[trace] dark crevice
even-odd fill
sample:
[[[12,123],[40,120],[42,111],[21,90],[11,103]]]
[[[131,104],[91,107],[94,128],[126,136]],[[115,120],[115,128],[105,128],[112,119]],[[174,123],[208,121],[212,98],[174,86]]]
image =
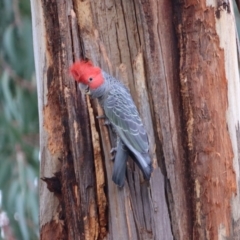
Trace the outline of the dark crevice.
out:
[[[81,30],[79,24],[77,24],[78,28],[77,26],[77,32],[78,32],[77,36],[79,36],[79,43],[80,55],[82,60],[86,60],[85,48],[83,39],[82,38]],[[75,13],[77,9],[77,4],[75,0],[73,0],[73,7]]]
[[[182,21],[183,17],[182,15],[185,10],[183,6],[183,2],[180,0],[173,0],[173,10],[174,18],[175,34],[177,39],[179,52],[178,57],[179,68],[178,71],[178,80],[177,85],[178,83],[179,99],[179,111],[180,117],[179,115],[181,134],[179,134],[182,145],[182,156],[181,156],[183,163],[184,178],[183,180],[185,192],[185,198],[187,202],[186,207],[187,205],[187,215],[188,213],[187,220],[188,225],[187,227],[189,239],[193,239],[194,234],[193,230],[195,221],[194,199],[194,179],[192,169],[194,169],[193,162],[192,163],[193,156],[193,152],[191,149],[190,151],[188,135],[187,126],[189,119],[188,113],[189,109],[186,109],[190,106],[185,102],[192,104],[189,102],[191,101],[190,96],[184,95],[183,86],[181,82],[183,77],[180,74],[184,64],[183,61],[186,59],[180,59],[184,57],[184,53],[186,53],[185,30],[179,27],[184,25]]]
[[[132,74],[133,72],[133,67],[132,69],[133,64],[131,63],[133,63],[131,53],[130,43],[128,33],[127,26],[128,26],[126,22],[126,17],[123,4],[122,0],[120,1],[121,3],[121,9],[123,14],[123,18],[125,29],[127,43],[129,54],[130,60],[131,66],[130,64],[131,70]],[[133,83],[134,85],[134,80]]]
[[[118,38],[119,40],[118,33],[118,23],[115,23],[116,35],[116,41],[119,53],[119,55],[120,59],[119,59],[122,64],[122,62],[121,49],[119,45],[119,43]]]
[[[76,61],[74,52],[75,52],[74,48],[73,39],[73,34],[72,30],[73,32],[72,27],[72,20],[71,16],[68,16],[68,20],[70,32],[71,45],[72,53],[72,58],[74,63]]]
[[[167,202],[167,207],[170,220],[170,223],[171,231],[173,235],[173,239],[176,240],[180,239],[178,228],[174,226],[177,219],[176,216],[174,209],[173,191],[172,191],[170,182],[168,178],[166,176],[165,179],[165,189],[164,187],[165,193],[165,198]]]
[[[136,25],[137,33],[140,46],[142,47],[142,45],[141,41],[139,28],[138,24],[137,17],[136,5],[135,0],[133,1],[134,13],[135,23]]]
[[[96,101],[92,101],[91,99],[90,104],[93,110],[93,115],[95,122],[96,131],[98,134],[99,138],[99,142],[100,148],[101,158],[104,174],[105,179],[104,180],[105,185],[104,186],[104,193],[107,200],[105,211],[105,221],[106,225],[102,226],[100,222],[99,223],[100,228],[105,227],[107,232],[109,230],[108,217],[108,201],[109,203],[110,199],[108,199],[108,189],[107,172],[106,167],[104,159],[106,159],[104,152],[103,142],[101,140],[101,135],[100,124],[104,124],[103,123],[100,119],[98,119],[95,117],[99,115],[98,114],[96,103],[97,105]],[[97,181],[96,176],[97,173],[96,172],[95,163],[94,165],[95,178],[95,182]],[[95,193],[97,197],[97,188],[95,188]],[[98,207],[98,216],[100,216],[99,209]],[[100,239],[103,239],[101,238],[106,236],[101,236]],[[92,144],[92,148],[93,150],[93,146]],[[101,230],[100,233],[101,235]],[[91,133],[92,135],[92,132]]]

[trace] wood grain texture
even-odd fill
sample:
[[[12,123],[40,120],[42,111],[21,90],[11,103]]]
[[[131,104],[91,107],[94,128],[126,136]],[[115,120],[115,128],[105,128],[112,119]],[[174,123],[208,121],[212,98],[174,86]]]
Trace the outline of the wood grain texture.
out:
[[[233,4],[230,0],[230,13],[226,10],[221,12],[221,17],[216,20],[216,27],[217,33],[219,37],[220,43],[220,47],[224,49],[224,62],[225,70],[227,81],[228,102],[226,116],[227,124],[232,146],[233,152],[233,166],[236,176],[236,194],[233,195],[231,201],[231,216],[230,235],[233,239],[238,239],[240,235],[240,174],[240,133],[239,129],[240,115],[239,99],[240,93],[239,69],[238,58],[237,53],[238,55],[237,45],[235,44],[237,39],[235,25],[235,18],[233,14]],[[213,2],[209,2],[213,6],[215,6]],[[224,238],[224,235],[220,237]]]
[[[239,95],[239,75],[237,71],[235,51],[229,45],[230,40],[219,36],[235,35],[233,30],[227,33],[224,21],[231,21],[229,12],[221,11],[220,18],[216,20],[216,12],[219,6],[215,0],[200,1],[138,0],[102,1],[32,0],[34,44],[38,90],[40,124],[41,176],[48,184],[40,182],[40,217],[41,239],[86,239],[107,239],[112,240],[145,239],[211,239],[238,238],[240,213],[239,208],[239,125],[240,114],[235,112]],[[111,181],[113,165],[109,149],[115,144],[110,131],[97,116],[104,114],[95,100],[88,99],[80,92],[68,71],[70,64],[81,58],[87,58],[104,70],[115,76],[129,88],[148,132],[150,144],[150,154],[153,160],[154,169],[150,182],[145,182],[140,171],[129,157],[124,188],[120,189]],[[46,187],[53,186],[56,179],[62,191]],[[234,45],[235,36],[230,43]]]
[[[72,2],[62,1],[42,1],[40,5],[43,10],[39,19],[42,25],[42,33],[46,40],[36,42],[40,46],[44,45],[46,50],[44,59],[37,58],[37,61],[43,61],[44,68],[39,66],[41,72],[47,71],[46,78],[41,78],[41,74],[38,75],[39,84],[44,91],[39,92],[41,118],[43,122],[41,132],[42,136],[46,135],[42,142],[41,146],[49,155],[43,154],[41,173],[42,177],[51,177],[56,170],[61,172],[61,196],[56,199],[49,193],[43,196],[43,192],[47,191],[45,183],[41,183],[40,195],[42,200],[40,208],[44,210],[41,216],[42,238],[51,233],[51,224],[60,223],[65,227],[58,229],[69,239],[95,239],[99,238],[116,239],[172,239],[170,220],[164,188],[164,178],[158,166],[162,159],[162,153],[157,157],[155,149],[161,149],[162,135],[160,128],[154,129],[152,124],[159,123],[160,119],[156,118],[158,109],[159,99],[152,100],[151,84],[156,84],[159,78],[152,78],[150,71],[151,66],[150,62],[146,61],[147,54],[156,43],[154,38],[150,38],[150,43],[144,43],[147,37],[142,33],[153,34],[152,26],[149,30],[143,26],[150,26],[148,21],[149,15],[146,11],[146,3],[127,1],[114,2],[110,1],[101,2],[97,1]],[[139,107],[140,111],[148,130],[151,144],[151,152],[154,162],[154,182],[145,183],[139,170],[130,159],[128,167],[127,179],[124,189],[118,189],[111,180],[112,170],[112,164],[109,153],[111,146],[107,129],[101,122],[95,121],[93,116],[100,115],[101,111],[94,101],[88,107],[85,100],[68,74],[68,67],[72,62],[81,57],[87,57],[107,71],[117,76],[126,83]],[[56,206],[55,214],[48,212],[49,218],[45,217],[46,209],[52,208],[53,199]],[[150,1],[148,10],[155,9]],[[44,168],[54,163],[58,167]],[[48,206],[44,203],[48,201],[52,203]],[[108,222],[104,219],[108,212]],[[104,172],[101,166],[101,160],[104,165]],[[32,6],[36,8],[37,4],[32,2]],[[157,135],[157,144],[154,142]],[[158,66],[156,61],[153,66]],[[105,174],[105,180],[101,175]],[[108,204],[104,203],[108,198]]]
[[[156,171],[155,175],[159,177],[160,184],[147,186],[141,182],[142,177],[139,172],[131,162],[129,162],[128,180],[125,184],[124,191],[118,190],[111,181],[112,169],[111,162],[109,166],[109,155],[108,138],[105,137],[106,132],[100,124],[100,128],[103,144],[108,184],[109,208],[109,228],[110,236],[114,236],[114,239],[129,239],[134,236],[132,239],[171,239],[172,237],[165,195],[160,198],[158,192],[164,192],[164,182],[158,167],[155,150],[156,148],[152,121],[146,117],[151,117],[152,110],[148,100],[148,93],[144,91],[147,87],[151,78],[146,78],[145,71],[145,64],[149,64],[143,59],[142,47],[146,48],[145,51],[149,51],[149,45],[143,46],[140,41],[144,42],[144,36],[139,34],[146,30],[142,26],[145,20],[140,2],[124,1],[115,2],[111,1],[100,2],[95,1],[76,2],[76,15],[78,19],[84,45],[85,56],[93,61],[107,71],[115,75],[119,75],[129,88],[135,100],[138,104],[145,123],[149,130],[152,154],[155,163]],[[129,200],[131,205],[122,203],[123,199],[127,200],[127,196],[131,196]],[[165,232],[157,226],[165,226]],[[118,236],[113,235],[116,232],[122,232]],[[124,210],[123,216],[120,209]],[[87,20],[83,16],[88,16]],[[137,24],[137,20],[142,21]],[[127,185],[127,184],[129,184],[129,191]],[[141,201],[137,200],[141,197]]]
[[[237,188],[235,171],[234,166],[234,154],[236,158],[238,153],[233,153],[234,139],[230,136],[229,128],[236,119],[227,118],[226,114],[231,97],[228,94],[228,83],[231,87],[231,82],[236,80],[227,77],[228,71],[234,71],[234,68],[228,69],[229,63],[237,60],[237,56],[234,60],[227,59],[228,49],[222,49],[221,37],[225,38],[226,45],[230,49],[229,40],[231,39],[224,32],[224,28],[231,29],[234,25],[226,26],[230,23],[227,18],[231,19],[231,13],[225,8],[221,7],[221,11],[218,13],[220,5],[213,1],[206,1],[200,1],[196,4],[188,0],[185,4],[180,4],[181,10],[177,9],[182,15],[178,26],[180,47],[180,71],[181,89],[183,101],[184,115],[186,121],[188,148],[188,159],[191,170],[190,176],[193,181],[192,197],[193,217],[194,221],[193,230],[193,238],[198,239],[233,239],[231,215],[231,206],[232,198],[236,193]],[[218,18],[225,18],[225,24],[223,20]],[[217,35],[220,29],[221,34]]]

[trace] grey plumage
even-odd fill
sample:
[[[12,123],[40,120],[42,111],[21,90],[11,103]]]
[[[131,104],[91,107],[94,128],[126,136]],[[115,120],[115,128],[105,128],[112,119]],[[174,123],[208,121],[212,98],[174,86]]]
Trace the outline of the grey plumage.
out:
[[[127,148],[124,144],[121,139],[118,142],[116,154],[114,160],[114,164],[112,178],[113,182],[117,184],[121,188],[124,184],[126,169],[126,165],[129,153]]]
[[[139,116],[139,114],[128,89],[120,82],[113,77],[106,73],[102,71],[103,76],[105,81],[101,86],[96,89],[91,89],[90,93],[93,98],[98,98],[99,101],[104,110],[106,116],[116,131],[120,139],[118,143],[114,166],[113,175],[112,179],[117,185],[121,186],[124,184],[126,168],[126,162],[129,154],[133,156],[133,160],[135,161],[142,171],[145,178],[149,180],[151,175],[152,169],[152,163],[149,154],[149,144],[147,134],[142,122]]]

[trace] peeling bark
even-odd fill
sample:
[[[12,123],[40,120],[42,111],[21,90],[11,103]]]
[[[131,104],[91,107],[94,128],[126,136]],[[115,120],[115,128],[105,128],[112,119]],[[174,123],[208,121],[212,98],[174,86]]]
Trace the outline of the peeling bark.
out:
[[[231,41],[221,38],[220,32],[224,30],[223,23],[231,14],[231,6],[227,8],[209,0],[194,1],[144,0],[98,1],[32,0],[34,47],[38,88],[40,127],[41,171],[40,196],[40,231],[41,239],[165,239],[215,239],[238,238],[240,213],[238,209],[239,197],[239,124],[240,114],[234,112],[234,101],[240,96],[239,84],[235,82],[238,76],[236,64],[237,58],[232,51],[230,55],[226,49]],[[154,169],[150,182],[145,182],[140,171],[129,157],[124,189],[120,189],[111,181],[113,164],[110,158],[110,148],[115,144],[108,129],[96,116],[104,114],[96,101],[82,95],[68,72],[69,67],[76,59],[87,58],[122,81],[128,86],[148,132]],[[238,86],[233,99],[229,97],[234,85]],[[232,20],[229,29],[234,28]],[[234,67],[228,67],[231,60]]]
[[[228,108],[228,83],[231,79],[227,80],[225,64],[226,59],[224,50],[220,45],[220,38],[217,31],[218,19],[225,14],[230,14],[229,8],[218,5],[207,5],[204,0],[197,3],[193,3],[189,1],[181,5],[181,10],[175,9],[182,14],[178,22],[178,28],[180,52],[180,77],[184,114],[186,125],[188,149],[188,159],[191,172],[192,189],[191,193],[192,203],[192,217],[194,221],[193,230],[193,238],[198,239],[223,239],[227,238],[232,239],[231,202],[232,198],[236,193],[236,178],[234,166],[234,155],[226,115]]]

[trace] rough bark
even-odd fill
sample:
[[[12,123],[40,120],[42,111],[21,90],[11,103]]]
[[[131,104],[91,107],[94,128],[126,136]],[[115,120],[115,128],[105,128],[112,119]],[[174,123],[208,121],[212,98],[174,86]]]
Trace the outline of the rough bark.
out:
[[[32,0],[34,44],[38,90],[40,124],[41,176],[43,180],[40,184],[40,239],[174,239],[221,239],[239,236],[240,212],[237,207],[240,201],[237,180],[239,183],[239,125],[240,113],[235,111],[236,102],[240,95],[238,78],[234,23],[231,11],[223,9],[214,1],[197,1],[141,0],[102,1]],[[78,58],[88,58],[108,72],[116,76],[128,86],[137,105],[149,135],[151,156],[153,160],[154,170],[149,183],[144,182],[139,169],[129,160],[124,189],[119,189],[111,180],[113,164],[110,160],[111,141],[108,130],[96,116],[102,115],[102,111],[96,102],[82,95],[68,72],[69,66]],[[228,39],[220,36],[228,36],[223,31],[223,25],[234,36]]]
[[[192,217],[193,221],[192,231],[194,239],[236,239],[240,238],[239,225],[239,211],[235,212],[237,204],[239,208],[239,195],[236,174],[239,175],[239,153],[237,148],[239,144],[238,137],[239,113],[234,108],[238,106],[239,90],[239,76],[237,62],[236,40],[233,11],[229,3],[221,1],[205,1],[186,1],[178,5],[176,11],[178,12],[177,29],[179,41],[180,59],[180,76],[182,100],[187,133],[187,147],[189,167],[191,169],[190,176],[192,182],[191,191]],[[236,86],[235,93],[232,92],[234,84]]]

